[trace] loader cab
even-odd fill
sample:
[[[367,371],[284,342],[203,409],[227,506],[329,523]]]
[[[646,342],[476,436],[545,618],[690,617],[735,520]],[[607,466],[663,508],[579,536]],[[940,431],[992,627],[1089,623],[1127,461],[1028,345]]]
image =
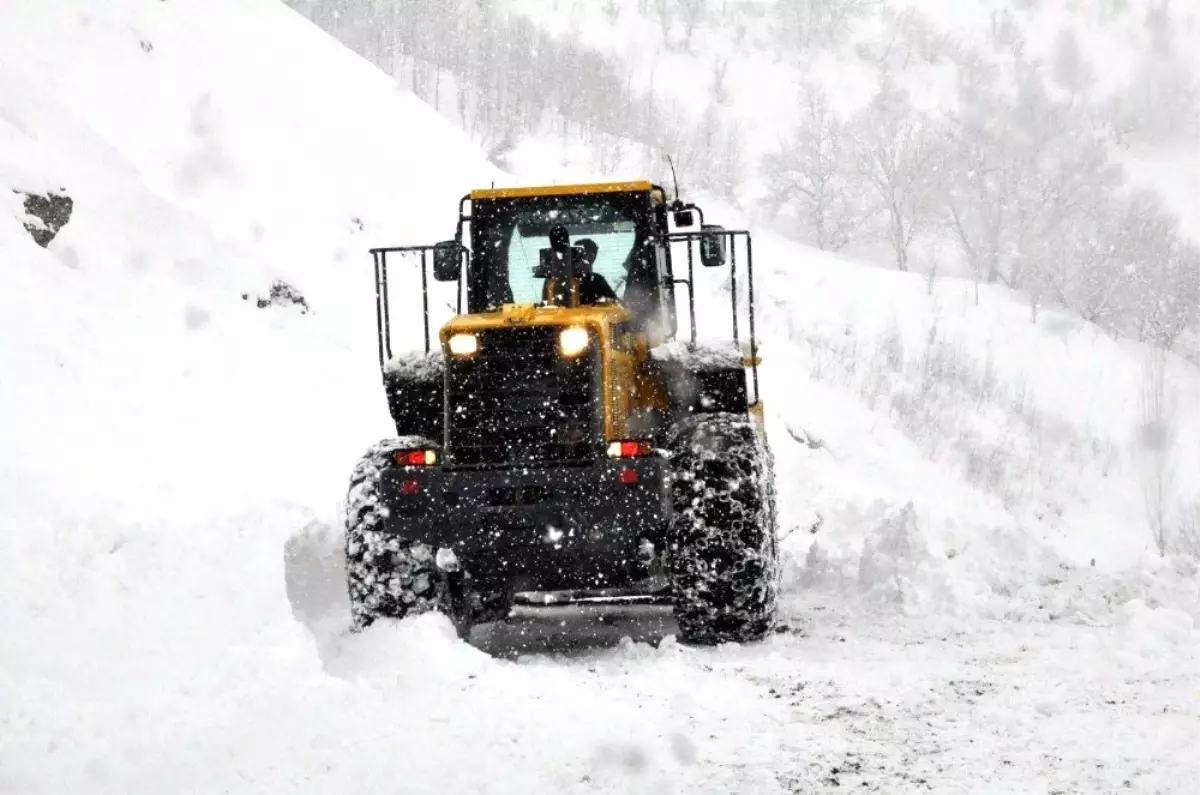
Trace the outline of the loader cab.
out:
[[[647,181],[578,186],[476,190],[464,199],[456,243],[469,243],[469,264],[465,273],[466,314],[493,313],[508,305],[586,304],[627,310],[630,330],[646,334],[653,344],[672,338],[677,330],[677,318],[668,245],[668,213],[663,191]],[[556,301],[549,287],[554,275],[547,264],[554,255],[575,261],[572,277],[577,289],[583,281],[582,301]],[[595,255],[584,258],[584,247],[594,247]],[[589,293],[603,294],[605,298],[588,300]],[[588,282],[598,287],[588,291]]]

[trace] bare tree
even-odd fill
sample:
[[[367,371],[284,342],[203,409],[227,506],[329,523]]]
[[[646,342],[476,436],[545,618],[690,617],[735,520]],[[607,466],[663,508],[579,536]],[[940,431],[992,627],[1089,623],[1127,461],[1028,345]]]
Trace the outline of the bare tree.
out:
[[[1148,143],[1158,143],[1182,140],[1193,146],[1200,137],[1200,80],[1186,61],[1179,59],[1167,62],[1145,62],[1135,72],[1130,89],[1114,100],[1110,111],[1123,142],[1140,141]]]
[[[1074,29],[1068,26],[1060,30],[1052,57],[1051,76],[1057,84],[1074,98],[1078,97],[1092,85],[1096,78],[1095,71],[1080,49],[1077,35]]]
[[[941,176],[933,121],[910,106],[904,93],[885,87],[867,109],[856,118],[849,135],[855,171],[873,195],[885,219],[886,237],[893,249],[896,267],[903,272],[909,270],[909,255],[913,241],[931,228],[938,215],[937,198]]]
[[[1194,499],[1190,503],[1182,501],[1177,506],[1174,527],[1174,546],[1177,554],[1185,555],[1195,559],[1200,558],[1200,502]]]
[[[729,63],[729,59],[725,57],[716,57],[712,63],[712,84],[711,93],[715,102],[719,105],[728,105],[730,100],[727,79]]]
[[[1149,350],[1143,368],[1140,398],[1141,424],[1138,430],[1137,441],[1139,473],[1146,516],[1157,551],[1164,556],[1167,550],[1167,513],[1174,483],[1173,454],[1176,435],[1175,404],[1167,379],[1167,353],[1155,347]]]
[[[1120,326],[1133,329],[1139,339],[1169,350],[1186,330],[1200,322],[1200,248],[1179,233],[1177,218],[1167,212],[1157,194],[1141,190],[1127,201],[1123,223],[1118,228],[1119,237],[1114,243],[1125,266],[1125,300]]]
[[[781,144],[780,148],[764,157],[762,165],[770,203],[776,213],[783,212],[794,216],[800,237],[825,250],[837,250],[845,246],[864,223],[865,213],[861,196],[856,194],[850,176],[853,163],[845,146],[846,134],[845,125],[831,109],[826,94],[820,86],[806,83],[799,93],[800,119],[794,130]]]
[[[946,222],[975,280],[977,300],[979,281],[996,282],[1005,268],[1005,258],[1012,250],[1012,239],[1017,212],[1016,202],[1019,164],[1015,152],[1010,151],[1014,140],[1008,134],[1005,109],[1000,104],[987,101],[986,87],[995,83],[995,69],[976,59],[960,66],[959,112],[951,118],[948,130],[947,153],[951,161],[946,183]]]
[[[659,25],[664,44],[669,45],[671,28],[673,23],[673,15],[672,0],[653,0],[653,9]]]
[[[682,195],[696,188],[703,188],[736,203],[736,193],[744,172],[742,141],[738,126],[733,120],[725,119],[717,105],[709,104],[698,119],[692,117],[684,105],[675,99],[667,98],[654,105],[653,141],[645,152],[644,170],[655,179],[665,184],[671,182],[665,159],[669,156],[674,164]]]
[[[704,174],[703,184],[718,195],[735,203],[737,202],[736,191],[743,178],[744,166],[744,150],[739,126],[734,120],[722,119],[716,106],[710,106],[705,115],[705,125],[711,125],[712,131],[704,136],[707,145],[702,154]]]
[[[684,31],[684,48],[690,52],[693,35],[697,26],[704,16],[708,5],[708,0],[678,0],[680,16]]]
[[[875,10],[879,5],[879,0],[784,0],[773,9],[777,20],[774,27],[784,49],[799,53],[816,46],[833,46],[841,43],[851,32],[854,22]]]

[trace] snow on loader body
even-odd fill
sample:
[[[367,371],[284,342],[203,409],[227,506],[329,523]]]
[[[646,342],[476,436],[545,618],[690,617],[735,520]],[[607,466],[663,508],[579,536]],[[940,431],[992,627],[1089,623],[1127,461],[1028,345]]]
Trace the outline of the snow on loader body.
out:
[[[775,614],[777,569],[774,487],[758,392],[751,243],[748,233],[706,225],[700,208],[666,199],[664,190],[648,182],[477,190],[462,199],[455,240],[431,246],[374,249],[379,358],[397,436],[372,446],[353,472],[347,503],[346,562],[354,627],[431,608],[446,612],[464,634],[474,623],[505,618],[514,603],[543,604],[596,600],[659,600],[671,602],[684,641],[707,643],[756,640],[771,630]],[[396,262],[420,265],[425,351],[393,355],[388,279]],[[696,258],[706,267],[730,266],[732,340],[719,346],[697,344],[694,281]],[[429,321],[429,266],[436,281],[456,283],[457,313],[432,339]],[[686,286],[691,334],[686,342],[676,340],[676,286]],[[741,248],[748,302],[739,302],[737,249]]]

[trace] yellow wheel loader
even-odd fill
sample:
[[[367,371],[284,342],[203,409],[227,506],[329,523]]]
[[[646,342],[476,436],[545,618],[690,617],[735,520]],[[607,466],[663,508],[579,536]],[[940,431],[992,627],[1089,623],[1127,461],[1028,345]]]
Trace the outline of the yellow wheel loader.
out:
[[[430,609],[446,612],[462,633],[478,622],[502,620],[516,604],[660,601],[671,604],[685,643],[758,640],[772,629],[776,611],[777,539],[772,461],[766,445],[758,387],[752,248],[749,234],[706,224],[699,206],[668,200],[663,189],[649,181],[475,190],[461,200],[455,240],[428,246],[373,249],[379,357],[385,391],[397,434],[368,449],[353,472],[347,503],[346,554],[353,627]],[[393,353],[389,272],[416,262],[421,271],[425,350]],[[725,268],[733,337],[717,345],[696,343],[696,262],[703,268]],[[456,315],[433,334],[429,319],[430,270],[434,280],[456,286]],[[677,340],[677,294],[687,290],[689,335]]]

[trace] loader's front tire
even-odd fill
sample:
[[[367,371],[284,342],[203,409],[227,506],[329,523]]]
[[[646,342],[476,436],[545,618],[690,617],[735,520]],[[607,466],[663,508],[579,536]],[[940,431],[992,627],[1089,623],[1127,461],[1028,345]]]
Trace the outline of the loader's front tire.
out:
[[[772,463],[769,452],[746,414],[715,413],[695,415],[678,422],[667,435],[666,446],[671,458],[673,515],[669,529],[668,562],[676,619],[683,642],[706,644],[755,641],[767,635],[775,624],[777,592],[777,546]]]
[[[387,508],[380,486],[382,473],[392,466],[392,456],[397,450],[427,448],[431,443],[421,437],[406,437],[383,441],[369,449],[359,461],[352,475],[346,503],[346,570],[353,630],[362,630],[379,618],[402,618],[408,615],[436,610],[449,615],[461,637],[470,630],[470,611],[465,607],[457,574],[449,574],[436,567],[435,552],[430,546],[384,530]]]

